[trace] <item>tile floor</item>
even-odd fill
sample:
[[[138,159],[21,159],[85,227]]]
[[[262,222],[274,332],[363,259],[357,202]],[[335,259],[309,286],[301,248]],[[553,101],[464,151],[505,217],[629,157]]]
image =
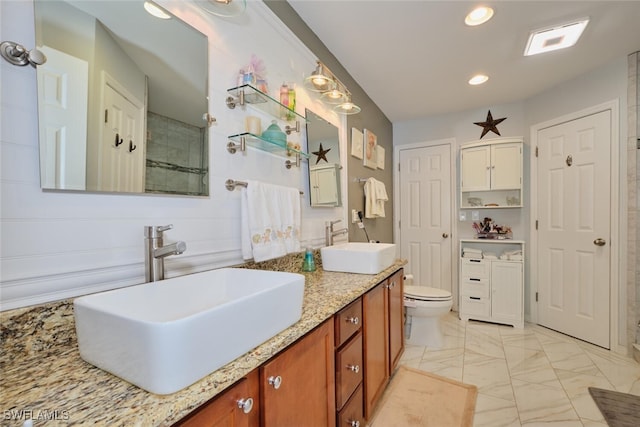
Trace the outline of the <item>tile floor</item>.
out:
[[[444,347],[438,351],[419,346],[407,345],[400,363],[460,381],[477,385],[479,390],[473,427],[524,426],[572,426],[607,427],[605,422],[588,392],[588,387],[592,386],[640,395],[640,365],[632,359],[614,354],[606,350],[536,325],[526,324],[524,329],[474,321],[464,322],[458,319],[457,313],[452,312],[443,319],[442,325],[445,341]]]

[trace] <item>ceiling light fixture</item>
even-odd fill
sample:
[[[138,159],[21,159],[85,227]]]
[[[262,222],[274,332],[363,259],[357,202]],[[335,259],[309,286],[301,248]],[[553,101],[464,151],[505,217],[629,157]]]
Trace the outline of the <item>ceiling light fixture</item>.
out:
[[[480,25],[490,20],[494,14],[494,10],[490,7],[486,6],[480,6],[471,11],[465,18],[465,24],[469,26],[475,26]]]
[[[198,4],[206,11],[214,15],[222,17],[233,17],[242,14],[246,8],[246,0],[198,0],[194,2]]]
[[[161,7],[154,3],[150,1],[145,1],[143,6],[146,11],[153,16],[160,19],[170,19],[171,15],[164,11]]]
[[[467,82],[471,85],[479,85],[485,83],[489,78],[488,76],[481,74],[479,74],[474,76]]]
[[[589,18],[584,18],[573,22],[562,24],[532,32],[531,33],[525,49],[524,56],[529,56],[570,47],[574,45],[578,40],[589,22]]]
[[[304,86],[311,91],[321,93],[321,98],[326,104],[335,105],[334,110],[341,114],[356,114],[360,112],[361,108],[354,104],[351,100],[351,94],[343,83],[321,62],[317,60],[317,65],[314,71],[305,79]]]

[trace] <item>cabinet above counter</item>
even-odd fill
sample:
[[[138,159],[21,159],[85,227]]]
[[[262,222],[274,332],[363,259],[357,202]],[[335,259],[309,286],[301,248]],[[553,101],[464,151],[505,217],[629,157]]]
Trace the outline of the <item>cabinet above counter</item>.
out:
[[[517,208],[522,207],[523,165],[523,143],[521,138],[502,138],[470,143],[460,148],[460,208]]]

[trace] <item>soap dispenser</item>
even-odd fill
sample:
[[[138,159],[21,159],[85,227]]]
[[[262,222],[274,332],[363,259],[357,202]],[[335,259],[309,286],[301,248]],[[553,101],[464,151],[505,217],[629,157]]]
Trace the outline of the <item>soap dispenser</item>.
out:
[[[302,271],[307,272],[312,272],[316,270],[316,268],[312,250],[311,248],[307,248],[306,251],[302,267]]]

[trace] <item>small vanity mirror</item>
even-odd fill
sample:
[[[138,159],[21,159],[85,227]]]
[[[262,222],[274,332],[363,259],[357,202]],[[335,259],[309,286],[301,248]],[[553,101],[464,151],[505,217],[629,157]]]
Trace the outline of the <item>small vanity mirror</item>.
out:
[[[307,147],[309,154],[309,161],[310,199],[312,207],[337,207],[342,206],[340,186],[340,153],[338,128],[306,108]]]
[[[147,2],[140,0],[112,1],[34,0],[36,45],[47,57],[47,62],[37,69],[41,187],[45,189],[101,192],[151,193],[208,196],[208,114],[208,41],[206,36],[160,7],[161,17],[152,16],[144,7]]]

